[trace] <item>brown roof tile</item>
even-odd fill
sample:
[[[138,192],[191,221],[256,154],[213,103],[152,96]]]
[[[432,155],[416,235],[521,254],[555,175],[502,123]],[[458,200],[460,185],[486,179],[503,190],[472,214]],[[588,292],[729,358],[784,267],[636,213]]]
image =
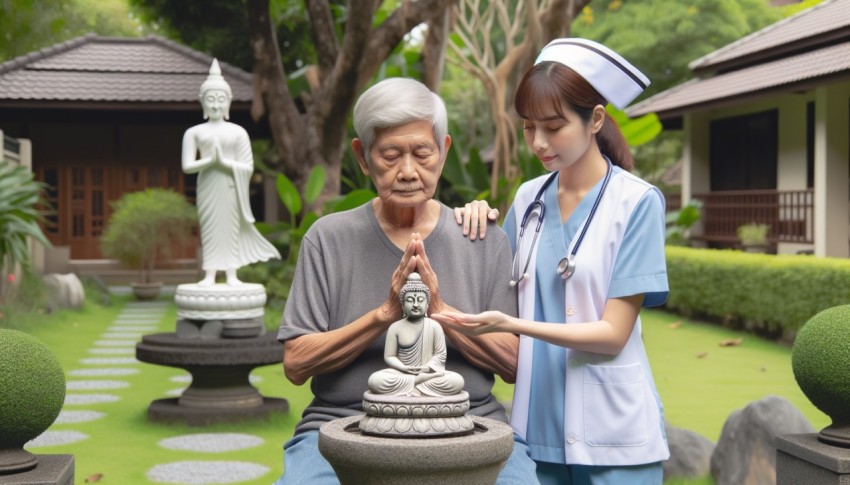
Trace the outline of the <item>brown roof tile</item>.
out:
[[[827,0],[822,3],[804,11],[775,23],[694,61],[688,66],[693,70],[704,70],[743,57],[770,50],[780,46],[796,43],[831,32],[847,31],[850,26],[850,0]]]
[[[686,110],[696,109],[703,105],[732,101],[738,97],[752,95],[762,92],[770,92],[778,89],[791,90],[802,83],[820,78],[843,76],[850,78],[850,41],[836,45],[704,79],[694,79],[656,95],[635,105],[627,110],[629,116],[638,116],[653,112],[658,113],[660,117],[675,116]]]
[[[208,72],[212,57],[157,36],[141,38],[115,38],[86,35],[0,64],[0,102],[11,100],[30,100],[109,102],[197,102],[198,91]],[[230,84],[235,101],[250,101],[252,97],[251,74],[225,63],[220,63],[224,77]]]

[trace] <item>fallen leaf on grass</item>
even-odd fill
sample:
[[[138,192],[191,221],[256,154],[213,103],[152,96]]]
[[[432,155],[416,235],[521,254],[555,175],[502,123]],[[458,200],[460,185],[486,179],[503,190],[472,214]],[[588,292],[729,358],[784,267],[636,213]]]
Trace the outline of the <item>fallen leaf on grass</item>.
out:
[[[738,346],[742,344],[743,340],[743,338],[736,338],[734,339],[726,339],[722,340],[719,342],[719,346],[723,347],[734,346]]]
[[[696,354],[695,353],[695,357],[699,359],[705,358],[708,354],[707,352],[700,352]]]
[[[680,327],[682,325],[682,321],[681,320],[672,323],[667,326],[672,329],[676,329]]]
[[[91,483],[98,482],[103,478],[103,474],[101,473],[97,473],[92,475],[91,475],[85,479],[85,483]]]

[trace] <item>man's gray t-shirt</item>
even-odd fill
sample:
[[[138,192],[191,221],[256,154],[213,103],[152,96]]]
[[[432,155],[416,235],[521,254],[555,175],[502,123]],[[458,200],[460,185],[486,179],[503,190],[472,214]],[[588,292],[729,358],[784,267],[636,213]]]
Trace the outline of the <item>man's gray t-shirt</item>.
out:
[[[278,336],[280,342],[307,334],[337,329],[352,322],[383,304],[389,295],[391,278],[403,255],[403,251],[394,245],[379,226],[371,202],[354,209],[321,217],[309,230],[302,241],[295,273]],[[498,310],[514,316],[517,311],[516,294],[510,286],[511,251],[505,233],[494,225],[489,226],[486,239],[470,241],[455,223],[450,209],[441,203],[440,218],[435,228],[423,242],[430,263],[438,278],[442,298],[449,305],[463,312],[476,313],[487,310]],[[371,373],[387,367],[383,357],[385,333],[346,367],[330,373],[313,376],[311,386],[314,397],[296,428],[295,434],[318,429],[323,423],[333,419],[362,413],[362,397]],[[494,377],[492,373],[479,369],[467,361],[447,339],[448,351],[446,369],[462,374],[465,381],[464,388],[470,395],[470,414],[506,421],[503,408],[491,393]]]

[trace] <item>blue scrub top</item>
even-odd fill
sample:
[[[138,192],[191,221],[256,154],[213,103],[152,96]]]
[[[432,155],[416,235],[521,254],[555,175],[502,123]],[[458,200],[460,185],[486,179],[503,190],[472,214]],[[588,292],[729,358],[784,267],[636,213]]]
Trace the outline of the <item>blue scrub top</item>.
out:
[[[664,304],[668,293],[664,252],[656,249],[665,245],[664,210],[660,199],[654,191],[648,191],[638,203],[630,219],[613,270],[608,299],[645,293],[644,308]],[[535,340],[532,367],[527,439],[533,459],[551,463],[565,464],[564,431],[566,356],[563,347]],[[567,253],[568,246],[589,214],[602,186],[602,179],[584,197],[565,224],[561,224],[561,214],[557,197],[558,177],[545,191],[542,198],[546,207],[545,223],[538,241],[537,257],[535,263],[535,322],[566,323],[564,281],[556,271],[558,263]],[[517,252],[515,207],[511,206],[504,224],[513,252]],[[524,237],[533,238],[535,221],[529,221]],[[575,257],[577,265],[594,263],[582,259],[580,246]],[[612,178],[623,172],[621,168],[613,166]],[[519,264],[524,265],[527,254],[521,254]],[[584,240],[581,245],[595,243]],[[605,222],[592,220],[591,224]]]

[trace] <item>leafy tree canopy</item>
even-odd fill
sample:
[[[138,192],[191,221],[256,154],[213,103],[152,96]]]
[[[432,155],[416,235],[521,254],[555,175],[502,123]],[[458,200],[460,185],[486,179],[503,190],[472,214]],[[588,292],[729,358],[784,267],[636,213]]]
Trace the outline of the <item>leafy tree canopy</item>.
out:
[[[652,83],[640,99],[645,98],[681,83],[692,77],[688,65],[692,61],[778,20],[782,14],[781,10],[769,6],[766,0],[649,0],[634,1],[618,0],[594,0],[573,23],[573,35],[589,38],[605,44],[633,63],[649,77]]]
[[[67,0],[63,1],[39,0],[6,0],[0,2],[0,62],[92,32],[108,36],[139,36],[148,33],[151,29],[143,25],[141,21],[130,8],[126,0]]]
[[[250,72],[253,64],[249,12],[246,0],[209,0],[205,1],[161,0],[129,0],[146,22],[156,24],[169,37]],[[279,40],[285,71],[292,73],[309,63],[316,56],[309,37],[309,21],[302,0],[270,0],[271,17],[275,23],[276,36]]]

